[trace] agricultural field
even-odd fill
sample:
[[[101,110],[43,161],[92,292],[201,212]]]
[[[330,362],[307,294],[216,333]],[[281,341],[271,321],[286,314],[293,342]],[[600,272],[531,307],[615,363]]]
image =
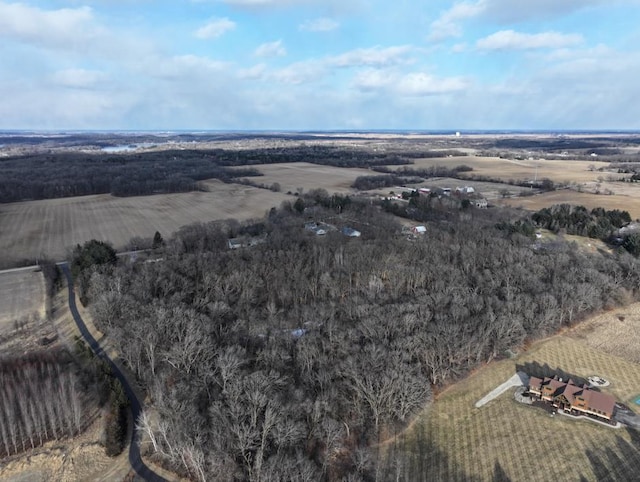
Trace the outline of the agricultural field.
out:
[[[582,205],[590,209],[597,207],[602,207],[609,210],[616,209],[624,210],[628,211],[633,219],[640,218],[640,195],[636,197],[632,196],[613,194],[615,195],[595,194],[565,189],[538,194],[533,196],[523,197],[514,197],[500,200],[498,204],[512,206],[534,211],[557,204],[563,204]]]
[[[57,260],[64,258],[68,248],[93,238],[111,242],[115,248],[122,248],[133,236],[152,237],[156,230],[166,237],[183,225],[229,218],[245,219],[263,216],[270,207],[278,205],[290,196],[252,187],[209,180],[207,186],[211,192],[195,192],[135,197],[116,198],[109,195],[99,195],[5,204],[0,204],[0,224],[3,228],[0,234],[0,267],[9,266],[19,260],[40,258],[44,256]]]
[[[0,332],[13,329],[13,322],[27,318],[35,318],[40,319],[44,317],[45,307],[45,286],[42,272],[31,270],[13,270],[0,273]]]
[[[640,304],[620,310],[625,322],[615,319],[616,323],[630,325],[620,332],[607,328],[608,318],[595,318],[575,330],[537,343],[517,358],[491,363],[439,394],[434,404],[422,415],[393,448],[412,454],[413,480],[507,480],[579,480],[632,480],[640,469],[640,435],[624,428],[614,429],[584,420],[575,420],[559,415],[552,417],[544,410],[523,405],[515,401],[511,389],[481,408],[475,408],[474,403],[528,364],[556,369],[585,378],[592,375],[604,376],[612,385],[603,390],[637,411],[639,407],[632,402],[640,393],[640,366],[630,360],[637,360],[640,354],[637,338],[624,339],[640,322]],[[420,447],[429,447],[422,457]]]
[[[431,178],[427,179],[422,183],[418,185],[411,185],[412,187],[445,188],[455,189],[456,187],[471,186],[485,198],[490,200],[497,199],[502,197],[501,191],[506,190],[512,195],[516,195],[529,192],[531,188],[507,185],[500,183],[477,181],[468,181],[452,178],[441,177],[443,178]]]
[[[597,181],[599,177],[606,177],[610,175],[620,176],[624,175],[606,171],[610,163],[598,161],[554,160],[513,160],[494,157],[465,156],[459,157],[419,159],[414,160],[414,167],[421,168],[436,166],[450,166],[451,168],[462,165],[466,165],[474,169],[470,172],[460,174],[464,176],[485,176],[506,182],[519,180],[524,181],[538,179],[548,178],[557,183],[584,183]],[[604,167],[603,171],[591,170],[592,168],[599,169]],[[397,169],[397,166],[388,166],[392,169]]]
[[[357,168],[342,168],[330,166],[326,166],[303,162],[280,163],[251,166],[256,168],[265,175],[251,179],[256,182],[268,185],[279,182],[282,192],[296,192],[300,187],[307,191],[318,188],[324,188],[330,193],[351,193],[355,191],[350,187],[354,180],[359,176],[376,174],[369,170]]]

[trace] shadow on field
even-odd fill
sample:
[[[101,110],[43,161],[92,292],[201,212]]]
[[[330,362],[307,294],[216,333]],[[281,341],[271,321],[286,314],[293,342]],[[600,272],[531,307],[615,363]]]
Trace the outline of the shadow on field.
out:
[[[494,467],[494,471],[492,479],[492,482],[511,482],[511,478],[509,477],[501,466],[499,462],[496,460]]]
[[[586,454],[591,464],[591,467],[598,481],[624,482],[632,480],[637,480],[640,463],[640,432],[633,429],[627,428],[626,430],[631,438],[630,442],[625,440],[619,436],[616,437],[616,449],[609,447],[603,451],[595,449],[587,450]]]
[[[419,482],[448,481],[455,480],[469,482],[479,482],[486,479],[466,473],[452,462],[447,454],[438,448],[430,438],[424,423],[420,423],[414,427],[411,435],[399,438],[398,443],[393,445],[387,454],[382,480],[389,480]],[[513,482],[497,459],[494,465],[493,474],[490,480],[494,482]]]
[[[422,482],[457,480],[462,480],[470,482],[479,482],[483,479],[466,474],[462,469],[455,466],[447,455],[436,446],[429,435],[424,423],[420,422],[412,429],[411,434],[398,438],[398,442],[392,445],[386,457],[382,480],[394,480]],[[507,481],[509,478],[494,478],[493,480]],[[501,474],[503,470],[496,461],[496,468],[500,467]]]
[[[564,381],[573,380],[574,384],[581,386],[589,382],[585,379],[564,371],[559,368],[552,368],[547,364],[541,364],[537,362],[526,362],[521,364],[516,364],[516,372],[521,371],[530,376],[534,376],[539,378],[552,377],[556,375]]]

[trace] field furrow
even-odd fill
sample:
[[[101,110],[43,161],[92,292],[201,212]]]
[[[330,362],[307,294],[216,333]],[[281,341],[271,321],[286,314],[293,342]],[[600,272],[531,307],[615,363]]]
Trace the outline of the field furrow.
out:
[[[290,196],[262,189],[213,181],[208,181],[211,192],[197,192],[125,198],[116,198],[106,195],[24,202],[0,205],[0,267],[8,267],[20,260],[47,256],[57,260],[65,257],[67,248],[92,239],[111,242],[116,248],[123,248],[133,236],[151,238],[157,229],[165,238],[183,225],[229,218],[245,219],[263,216],[270,207],[278,205]]]
[[[423,427],[423,434],[437,450],[439,457],[432,452],[423,453],[427,467],[437,468],[438,480],[464,479],[471,480],[503,480],[504,475],[512,480],[544,481],[557,479],[598,481],[608,477],[612,480],[629,480],[640,471],[640,439],[627,430],[610,428],[588,421],[570,419],[559,414],[552,417],[544,410],[520,404],[515,401],[510,390],[481,408],[475,408],[474,403],[522,367],[558,370],[583,378],[593,375],[602,376],[612,383],[604,391],[631,407],[637,407],[633,402],[640,392],[640,365],[591,347],[608,329],[608,321],[619,318],[619,313],[613,312],[596,317],[566,334],[537,343],[516,359],[493,362],[440,394],[435,403],[414,426],[404,440],[415,453],[420,451],[414,432]],[[640,303],[620,310],[629,331],[640,329]],[[637,357],[640,349],[636,343],[633,354],[629,345],[624,352],[631,358]],[[608,341],[613,346],[617,346],[618,340]],[[617,337],[624,337],[625,330]]]

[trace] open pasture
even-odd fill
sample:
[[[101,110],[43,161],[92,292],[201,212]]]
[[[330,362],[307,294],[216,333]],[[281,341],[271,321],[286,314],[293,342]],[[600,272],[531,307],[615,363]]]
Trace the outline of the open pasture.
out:
[[[45,291],[44,280],[42,272],[31,270],[13,270],[0,273],[0,331],[7,329],[12,329],[12,323],[18,320],[35,317],[40,318],[44,317],[45,303]]]
[[[158,230],[165,238],[184,224],[230,218],[245,219],[263,216],[270,207],[276,206],[291,196],[262,189],[208,180],[207,185],[211,192],[194,192],[136,197],[116,198],[109,195],[97,195],[38,201],[31,201],[0,205],[0,266],[7,266],[19,260],[47,256],[56,260],[64,258],[67,248],[94,238],[111,242],[116,248],[123,247],[133,236],[150,237]]]
[[[296,192],[300,187],[306,191],[318,188],[324,188],[330,193],[350,193],[355,192],[350,186],[358,176],[369,175],[375,175],[376,173],[367,169],[353,168],[344,168],[320,165],[303,162],[281,163],[250,166],[255,168],[265,175],[251,179],[258,183],[263,183],[269,186],[279,182],[282,192]]]
[[[438,166],[454,167],[464,165],[470,166],[474,170],[460,175],[465,176],[485,176],[495,179],[499,179],[505,182],[514,181],[524,181],[547,178],[557,183],[581,183],[597,181],[598,177],[606,177],[614,173],[605,171],[609,166],[609,162],[591,161],[561,160],[513,160],[494,157],[464,156],[458,157],[420,159],[413,160],[415,168],[423,168]],[[604,168],[604,171],[590,170],[591,167]],[[397,169],[397,166],[388,166],[392,169]]]
[[[582,192],[582,193],[572,190],[558,190],[527,197],[516,197],[500,200],[500,204],[523,208],[529,210],[534,211],[557,204],[563,204],[582,205],[590,209],[598,207],[602,207],[609,210],[616,209],[624,210],[628,211],[633,219],[640,218],[640,196],[636,197],[615,194],[613,195],[597,194]]]
[[[515,359],[491,363],[444,391],[393,448],[411,454],[412,480],[529,480],[536,481],[559,480],[633,480],[640,469],[640,439],[638,435],[625,429],[612,429],[589,421],[569,419],[560,415],[551,418],[544,410],[523,405],[515,401],[511,389],[481,408],[473,407],[476,402],[528,363],[560,370],[585,378],[591,375],[601,376],[612,382],[604,391],[631,407],[640,390],[640,365],[607,353],[595,347],[591,341],[592,334],[587,334],[585,339],[578,339],[572,335],[559,335],[537,343]],[[607,333],[617,338],[625,334]],[[420,446],[430,448],[420,454]]]
[[[480,194],[487,199],[497,199],[502,197],[501,191],[506,190],[512,195],[516,195],[522,192],[529,192],[530,188],[519,186],[506,185],[501,183],[479,181],[467,180],[469,181],[445,177],[439,177],[426,179],[423,183],[409,185],[412,187],[441,188],[449,188],[453,190],[458,187],[470,186],[474,188],[476,192]],[[394,189],[391,188],[386,190],[387,192]]]

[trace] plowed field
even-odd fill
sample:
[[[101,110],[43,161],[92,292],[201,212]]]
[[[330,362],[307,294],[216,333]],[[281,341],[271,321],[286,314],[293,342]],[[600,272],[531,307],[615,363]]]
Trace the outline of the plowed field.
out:
[[[207,184],[211,192],[196,192],[135,197],[117,198],[107,195],[97,195],[49,200],[23,202],[0,205],[0,269],[25,258],[33,260],[46,256],[58,260],[64,258],[67,248],[94,238],[112,243],[115,248],[123,247],[133,236],[152,237],[157,230],[166,238],[181,226],[192,223],[230,218],[245,219],[263,216],[270,207],[278,205],[290,196],[261,189],[233,184],[210,181]]]

